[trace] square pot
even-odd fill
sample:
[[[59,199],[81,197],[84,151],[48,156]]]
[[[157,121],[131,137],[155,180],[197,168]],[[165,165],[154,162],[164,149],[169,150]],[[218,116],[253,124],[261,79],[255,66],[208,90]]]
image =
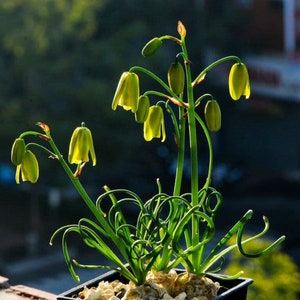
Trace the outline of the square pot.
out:
[[[247,296],[247,291],[248,287],[254,280],[247,278],[240,278],[232,280],[224,280],[216,279],[211,276],[207,276],[212,279],[219,282],[221,286],[219,290],[218,295],[214,300],[246,300]],[[74,300],[74,294],[75,296],[85,287],[90,288],[94,286],[96,287],[100,281],[112,281],[118,279],[122,282],[124,282],[121,275],[115,271],[109,271],[97,277],[79,285],[57,296],[57,300]],[[223,278],[226,278],[225,274]]]

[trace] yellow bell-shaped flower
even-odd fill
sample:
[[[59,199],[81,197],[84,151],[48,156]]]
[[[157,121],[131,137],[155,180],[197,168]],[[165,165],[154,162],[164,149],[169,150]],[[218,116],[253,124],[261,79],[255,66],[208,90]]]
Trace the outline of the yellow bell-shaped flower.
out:
[[[24,139],[20,138],[19,138],[15,139],[15,140],[11,150],[11,162],[16,166],[20,164],[21,164],[22,161],[26,150],[25,147],[25,143]]]
[[[126,110],[131,110],[132,114],[136,112],[138,108],[138,101],[140,92],[139,89],[139,80],[138,75],[132,72],[123,72],[119,81],[113,100],[112,105],[112,110],[116,110],[117,106],[121,106]]]
[[[235,63],[231,68],[229,75],[229,89],[230,95],[233,100],[239,100],[241,96],[245,96],[247,100],[250,96],[250,87],[248,71],[244,63]]]
[[[96,158],[93,141],[92,135],[90,130],[82,124],[82,126],[75,129],[72,135],[69,147],[68,160],[70,164],[78,164],[76,165],[89,161],[89,157],[90,155],[93,163],[93,166],[96,165]]]
[[[165,128],[163,111],[161,107],[156,105],[150,107],[148,112],[148,116],[145,122],[144,123],[144,138],[146,141],[150,141],[154,138],[162,138],[161,142],[165,141],[166,135]]]
[[[22,181],[28,181],[32,183],[36,183],[38,179],[39,175],[39,166],[36,157],[32,151],[28,150],[27,149],[24,153],[23,158],[21,163],[17,165],[17,167],[15,177],[16,183],[19,184],[20,182],[20,173],[21,175]]]

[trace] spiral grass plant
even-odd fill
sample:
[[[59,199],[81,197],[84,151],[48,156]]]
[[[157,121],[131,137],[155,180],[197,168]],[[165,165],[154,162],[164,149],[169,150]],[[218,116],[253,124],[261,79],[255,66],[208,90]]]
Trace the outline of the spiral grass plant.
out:
[[[156,37],[148,42],[142,51],[143,56],[148,57],[155,54],[166,41],[175,42],[180,49],[168,70],[167,83],[151,71],[139,66],[134,66],[122,74],[112,102],[112,109],[116,110],[119,106],[134,114],[136,122],[143,124],[144,137],[147,142],[157,137],[163,142],[166,138],[165,117],[170,117],[174,132],[174,139],[178,150],[176,172],[172,195],[166,194],[157,179],[157,192],[153,197],[145,201],[132,191],[125,189],[114,189],[104,186],[104,192],[96,199],[91,199],[79,179],[84,167],[91,159],[94,166],[96,158],[91,131],[83,124],[75,129],[71,139],[67,162],[52,138],[49,126],[41,122],[37,123],[41,131],[25,131],[16,139],[11,151],[11,160],[17,166],[16,179],[18,183],[22,180],[34,183],[38,180],[39,168],[33,149],[41,149],[50,157],[59,162],[83,200],[95,218],[81,218],[78,223],[64,226],[55,231],[50,241],[50,245],[58,235],[62,235],[62,248],[67,265],[74,279],[80,281],[74,267],[114,269],[138,286],[144,283],[149,270],[167,272],[182,265],[188,273],[203,275],[221,271],[225,254],[237,248],[245,257],[257,257],[268,253],[285,240],[284,235],[258,253],[249,253],[244,249],[244,245],[265,235],[270,227],[267,217],[262,218],[265,225],[262,231],[251,237],[243,238],[243,232],[253,213],[249,209],[219,241],[215,243],[215,218],[222,204],[222,195],[212,186],[213,152],[211,133],[221,128],[221,112],[218,101],[208,92],[195,99],[194,92],[205,78],[206,74],[218,65],[232,61],[233,65],[229,74],[229,91],[233,100],[238,100],[242,97],[250,98],[250,88],[248,72],[243,62],[237,56],[227,56],[214,62],[204,69],[193,79],[186,41],[186,29],[182,23],[178,22],[178,37],[168,35]],[[111,265],[86,265],[71,259],[68,246],[70,234],[78,234],[85,245],[99,252],[110,261]],[[209,152],[206,181],[201,183],[198,176],[198,129],[203,131]],[[139,74],[148,76],[159,85],[159,90],[140,91]],[[190,192],[182,193],[183,176],[186,157],[190,158]],[[139,209],[135,223],[130,222],[126,213],[132,205]],[[43,143],[25,142],[28,136],[33,136]],[[227,241],[236,234],[236,243],[228,246]],[[243,272],[239,272],[228,278],[238,278]],[[76,164],[76,169],[72,171],[71,164]],[[107,202],[110,208],[106,212]]]

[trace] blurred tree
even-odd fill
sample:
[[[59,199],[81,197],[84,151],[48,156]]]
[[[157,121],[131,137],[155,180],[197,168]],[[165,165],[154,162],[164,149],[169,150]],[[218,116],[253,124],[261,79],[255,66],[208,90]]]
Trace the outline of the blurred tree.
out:
[[[3,71],[0,76],[0,115],[2,122],[6,124],[6,130],[0,133],[2,144],[8,145],[1,150],[0,160],[7,160],[10,146],[15,136],[25,128],[35,129],[34,125],[38,120],[49,124],[54,136],[63,150],[67,151],[68,141],[74,127],[85,121],[87,125],[94,133],[95,142],[101,174],[97,174],[97,179],[102,183],[111,178],[115,180],[125,180],[123,171],[135,173],[145,168],[151,177],[155,178],[162,174],[156,174],[157,169],[151,170],[152,163],[145,164],[141,154],[142,163],[132,154],[136,148],[141,148],[143,143],[142,130],[133,120],[131,115],[121,111],[111,112],[111,102],[120,74],[134,64],[151,65],[151,70],[167,70],[177,50],[171,43],[148,61],[139,54],[143,46],[151,37],[168,33],[176,35],[176,25],[179,18],[187,26],[189,36],[193,35],[194,43],[190,53],[195,53],[195,57],[201,57],[201,33],[203,29],[198,26],[202,8],[196,0],[162,1],[144,1],[142,6],[139,0],[92,0],[88,1],[76,0],[2,0],[0,4],[0,65]],[[47,181],[47,177],[42,175],[45,168],[53,168],[53,162],[42,160],[41,179]],[[157,144],[152,144],[153,158],[155,160]],[[196,66],[201,61],[192,61]],[[92,169],[91,176],[98,169]]]
[[[96,32],[96,13],[103,5],[105,1],[93,0],[89,1],[73,0],[66,1],[56,0],[29,0],[25,2],[16,0],[3,0],[0,4],[0,8],[2,12],[2,23],[1,31],[3,38],[3,47],[18,58],[27,58],[35,54],[38,56],[54,51],[60,48],[68,38],[84,41],[89,39]],[[30,65],[34,61],[29,61]]]
[[[276,250],[262,257],[251,259],[247,259],[244,257],[237,251],[231,254],[229,262],[224,273],[229,274],[235,274],[241,270],[244,270],[244,276],[254,279],[254,283],[250,286],[247,299],[252,300],[280,300],[285,299],[294,300],[299,299],[300,287],[299,285],[300,275],[298,267],[289,255],[280,249],[276,249]],[[270,241],[266,239],[262,239],[245,246],[250,253],[254,253],[270,245]],[[232,238],[229,244],[233,244],[234,238]]]
[[[84,112],[78,104],[81,99],[77,96],[82,94],[82,90],[89,81],[89,77],[85,75],[85,67],[89,49],[89,42],[97,30],[97,17],[105,2],[97,0],[88,1],[72,0],[49,0],[9,1],[5,0],[0,3],[1,22],[0,31],[0,63],[3,71],[0,80],[1,93],[0,98],[0,116],[6,127],[1,133],[1,141],[7,148],[3,147],[1,153],[1,159],[6,161],[9,156],[9,149],[11,142],[18,133],[25,128],[32,129],[37,121],[43,121],[49,124],[51,128],[57,131],[58,140],[67,141],[74,127],[80,124],[82,120],[79,115]],[[104,88],[101,84],[93,85],[93,92],[99,97],[99,90]],[[45,164],[51,170],[53,163],[42,161],[42,169],[45,169]],[[68,142],[63,145],[63,150],[67,150]],[[84,103],[88,103],[85,98]]]

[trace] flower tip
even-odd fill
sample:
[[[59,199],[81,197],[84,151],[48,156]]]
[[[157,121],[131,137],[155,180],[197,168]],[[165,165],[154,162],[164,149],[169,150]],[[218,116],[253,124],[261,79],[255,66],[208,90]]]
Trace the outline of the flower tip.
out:
[[[263,215],[263,217],[262,217],[265,222],[268,222],[269,221],[267,217],[268,216]]]
[[[187,37],[186,36],[186,29],[182,22],[180,21],[178,21],[178,23],[177,30],[179,35],[183,38]]]
[[[37,122],[36,125],[42,128],[42,129],[46,134],[50,134],[50,129],[48,125],[42,122]]]

